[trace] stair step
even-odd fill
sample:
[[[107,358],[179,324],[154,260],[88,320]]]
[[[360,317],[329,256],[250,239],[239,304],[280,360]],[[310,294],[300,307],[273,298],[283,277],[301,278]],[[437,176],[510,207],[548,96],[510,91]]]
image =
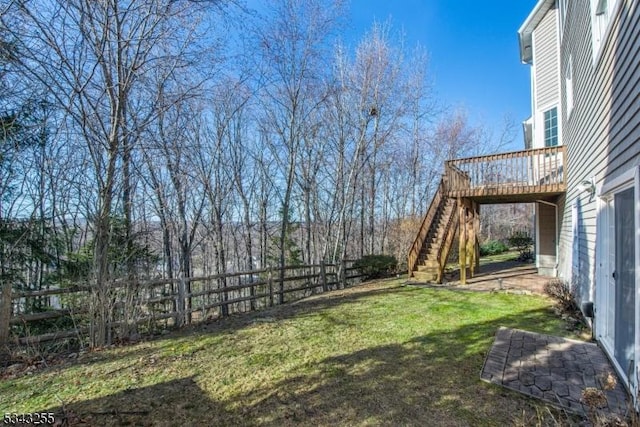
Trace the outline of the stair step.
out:
[[[442,244],[437,243],[433,243],[433,244],[426,245],[423,249],[423,254],[426,255],[430,253],[433,253],[433,251],[437,251],[441,245]]]
[[[432,262],[434,263],[422,264],[418,265],[416,269],[416,271],[425,272],[429,272],[433,271],[434,272],[438,271],[439,267],[437,262]]]
[[[436,281],[440,272],[440,264],[437,257],[439,253],[445,255],[449,252],[444,250],[447,236],[451,229],[447,227],[450,223],[452,218],[456,215],[457,202],[455,199],[444,197],[436,208],[436,210],[419,252],[413,274],[417,280],[426,281]],[[457,224],[450,224],[455,228]]]
[[[437,243],[442,242],[442,241],[444,238],[444,231],[442,230],[438,230],[438,234],[432,237],[430,240],[431,243]]]
[[[435,261],[438,259],[437,252],[431,252],[426,254],[425,254],[417,260],[417,264],[425,264],[426,262]]]
[[[413,276],[416,280],[420,281],[429,282],[433,282],[437,281],[437,273],[435,272],[430,272],[414,271]]]

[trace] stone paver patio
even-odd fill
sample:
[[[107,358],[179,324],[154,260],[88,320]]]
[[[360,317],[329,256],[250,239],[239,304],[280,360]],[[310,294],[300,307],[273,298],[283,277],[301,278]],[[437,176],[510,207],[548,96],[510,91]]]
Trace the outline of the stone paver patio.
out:
[[[516,293],[529,293],[544,294],[544,284],[553,279],[554,277],[539,275],[535,265],[516,261],[504,261],[481,266],[478,272],[472,277],[468,277],[466,285],[461,285],[459,281],[459,269],[444,276],[450,286],[465,289],[480,291],[502,291]]]
[[[607,401],[606,407],[599,408],[598,413],[624,417],[629,407],[626,391],[606,356],[597,344],[502,327],[497,331],[494,343],[486,358],[481,374],[481,379],[525,394],[571,412],[585,416],[589,409],[582,401],[582,393],[585,388],[592,387],[603,391]],[[426,283],[410,281],[406,284],[412,285],[466,291],[499,292],[544,294],[544,286],[552,277],[538,275],[534,266],[513,261],[506,261],[481,266],[480,271],[464,285],[460,284],[458,271],[447,273],[442,284]],[[617,380],[613,390],[604,390],[603,382],[609,373]]]
[[[482,265],[473,277],[468,277],[465,285],[460,284],[459,277],[459,270],[445,273],[442,285],[429,282],[424,282],[414,279],[410,279],[407,283],[411,285],[458,290],[517,293],[526,294],[534,293],[539,294],[544,294],[544,286],[552,277],[539,275],[534,265],[515,261],[505,261]]]
[[[582,415],[587,413],[588,407],[581,402],[582,392],[587,387],[603,388],[602,382],[608,373],[615,374],[606,356],[596,344],[501,327],[497,331],[494,343],[486,358],[481,375],[481,379],[543,400],[554,405]],[[628,408],[627,394],[616,375],[617,383],[612,390],[604,390],[608,406],[600,409],[607,413],[623,416]]]

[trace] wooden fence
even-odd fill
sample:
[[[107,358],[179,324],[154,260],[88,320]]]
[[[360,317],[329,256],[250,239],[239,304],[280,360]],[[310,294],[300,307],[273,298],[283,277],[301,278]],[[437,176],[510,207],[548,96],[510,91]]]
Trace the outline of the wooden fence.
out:
[[[110,284],[111,311],[112,315],[108,327],[112,337],[125,336],[133,331],[147,333],[240,313],[258,310],[279,304],[281,294],[283,302],[289,302],[320,293],[349,286],[358,281],[362,275],[349,259],[339,264],[320,263],[316,265],[290,266],[284,267],[284,279],[281,281],[281,269],[273,268],[201,277],[153,280],[141,282],[116,281]],[[91,331],[91,306],[93,302],[92,288],[87,285],[76,285],[71,287],[25,292],[16,292],[11,296],[12,312],[9,324],[0,326],[8,329],[9,343],[27,345],[58,341],[73,338],[84,340]],[[29,309],[37,301],[37,306],[46,308],[35,313]]]

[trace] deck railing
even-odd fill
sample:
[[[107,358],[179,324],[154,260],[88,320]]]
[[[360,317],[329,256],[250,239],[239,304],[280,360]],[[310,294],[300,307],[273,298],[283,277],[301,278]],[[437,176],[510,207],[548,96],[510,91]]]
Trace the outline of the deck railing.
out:
[[[467,180],[457,178],[449,182],[447,196],[452,197],[467,197],[498,196],[503,195],[557,193],[565,191],[565,169],[564,165],[565,151],[564,146],[544,148],[451,160],[447,161],[445,167],[463,173]]]

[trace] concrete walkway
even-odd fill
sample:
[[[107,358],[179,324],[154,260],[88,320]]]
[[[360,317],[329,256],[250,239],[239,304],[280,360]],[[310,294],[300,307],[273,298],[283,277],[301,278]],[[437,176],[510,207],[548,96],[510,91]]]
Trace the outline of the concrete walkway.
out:
[[[607,402],[599,409],[604,413],[623,416],[628,408],[627,394],[604,353],[596,344],[501,327],[497,331],[495,341],[485,361],[481,375],[481,379],[525,394],[578,414],[585,415],[589,409],[583,402],[583,390],[588,387],[594,387],[603,391]],[[604,390],[608,374],[613,375],[617,381],[612,390]]]

